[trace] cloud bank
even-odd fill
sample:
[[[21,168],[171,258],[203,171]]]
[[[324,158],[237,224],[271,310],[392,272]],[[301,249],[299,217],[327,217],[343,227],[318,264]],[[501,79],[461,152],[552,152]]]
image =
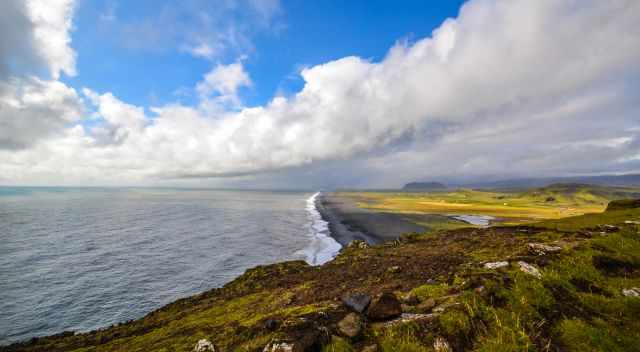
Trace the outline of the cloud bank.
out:
[[[394,185],[417,178],[617,172],[640,171],[640,90],[637,83],[640,76],[640,36],[636,28],[640,20],[640,2],[629,0],[502,1],[474,0],[465,3],[456,18],[447,19],[431,36],[414,42],[398,42],[380,63],[352,56],[302,70],[304,88],[291,97],[276,97],[266,106],[243,107],[237,90],[252,84],[241,60],[229,65],[217,65],[194,86],[201,100],[195,107],[174,104],[146,109],[118,100],[117,93],[82,90],[90,105],[86,107],[74,89],[35,79],[22,82],[24,87],[34,86],[33,100],[26,99],[24,91],[7,79],[0,91],[0,179],[16,182],[35,182],[39,180],[133,182],[157,179],[239,176],[325,165],[342,165],[343,174],[361,175],[365,185]],[[55,80],[58,72],[74,73],[68,40],[65,48],[51,47],[45,63]],[[83,108],[93,111],[93,124],[76,123]],[[56,23],[70,24],[70,10],[60,6],[61,20],[55,15]],[[60,32],[55,37],[68,38],[69,26],[51,26]],[[33,47],[35,54],[44,49]],[[2,62],[10,62],[3,54]]]

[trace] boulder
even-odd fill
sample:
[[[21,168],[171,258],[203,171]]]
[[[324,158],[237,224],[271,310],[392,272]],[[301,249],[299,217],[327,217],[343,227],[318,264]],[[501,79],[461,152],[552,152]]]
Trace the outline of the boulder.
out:
[[[535,267],[534,266],[523,261],[519,261],[518,264],[520,266],[520,270],[537,278],[542,278],[542,275],[540,271]]]
[[[200,339],[195,346],[193,350],[193,352],[215,352],[216,350],[214,346],[209,340],[205,339]]]
[[[622,292],[623,295],[627,297],[640,297],[640,288],[635,287],[633,288],[627,289],[623,289]]]
[[[367,311],[367,315],[370,319],[379,321],[391,319],[400,316],[402,313],[401,304],[393,293],[384,293],[372,300]]]
[[[498,269],[500,268],[509,266],[509,262],[505,261],[500,261],[496,262],[489,262],[484,264],[484,268],[489,269]]]
[[[354,313],[350,313],[344,317],[338,324],[338,328],[341,334],[347,337],[352,338],[356,337],[362,332],[363,326],[363,322],[361,318],[358,314]]]
[[[528,245],[527,244],[528,250],[531,254],[539,256],[544,255],[551,253],[556,253],[562,251],[562,247],[556,246],[547,245],[539,243],[530,243]]]
[[[361,313],[365,311],[369,305],[371,301],[371,297],[368,295],[360,293],[356,293],[351,295],[343,296],[342,299],[343,304],[350,309],[356,312]]]

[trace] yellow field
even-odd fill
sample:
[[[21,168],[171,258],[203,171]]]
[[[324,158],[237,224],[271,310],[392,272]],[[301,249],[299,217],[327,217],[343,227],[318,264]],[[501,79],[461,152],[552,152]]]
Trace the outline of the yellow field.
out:
[[[339,194],[355,199],[360,207],[380,211],[410,214],[473,215],[487,215],[497,218],[494,222],[517,223],[536,221],[544,219],[555,219],[590,213],[598,213],[603,211],[611,199],[626,198],[626,194],[637,194],[638,189],[622,188],[615,188],[581,185],[554,185],[544,188],[508,192],[462,189],[453,191],[421,192],[343,192]]]

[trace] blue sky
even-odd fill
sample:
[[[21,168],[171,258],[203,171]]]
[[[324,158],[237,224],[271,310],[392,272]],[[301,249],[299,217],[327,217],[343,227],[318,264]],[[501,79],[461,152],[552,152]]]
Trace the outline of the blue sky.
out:
[[[77,76],[63,80],[76,88],[89,87],[98,92],[113,92],[121,99],[135,105],[148,106],[160,105],[177,100],[193,104],[193,97],[178,96],[175,91],[182,87],[193,87],[215,63],[227,64],[246,54],[245,69],[252,78],[253,86],[240,92],[247,106],[263,105],[277,94],[290,94],[299,91],[304,83],[297,73],[301,67],[311,66],[352,55],[379,61],[397,40],[411,41],[427,36],[448,17],[456,16],[462,1],[285,1],[280,4],[280,9],[267,28],[261,27],[250,34],[251,48],[230,48],[211,60],[195,57],[175,47],[153,48],[154,42],[148,47],[131,47],[119,34],[120,29],[128,24],[158,18],[161,11],[158,1],[128,1],[103,0],[80,2],[76,13],[72,35],[73,46],[77,52]],[[242,25],[259,26],[248,19],[237,15],[235,21],[247,21]]]

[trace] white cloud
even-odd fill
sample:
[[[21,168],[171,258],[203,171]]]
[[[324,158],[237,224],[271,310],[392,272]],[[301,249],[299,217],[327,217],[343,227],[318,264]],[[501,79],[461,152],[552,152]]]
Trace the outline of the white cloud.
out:
[[[42,66],[52,78],[57,79],[62,71],[71,76],[76,75],[75,64],[76,55],[69,45],[71,40],[69,31],[72,27],[72,19],[75,0],[5,0],[0,7],[0,78],[6,77],[10,71],[17,71],[23,73],[37,73]]]
[[[202,101],[195,108],[176,104],[152,109],[154,116],[145,116],[143,109],[122,102],[109,92],[101,95],[86,90],[105,122],[92,131],[76,125],[61,137],[53,138],[18,153],[0,152],[0,163],[12,166],[0,171],[0,176],[23,182],[38,180],[107,180],[111,182],[138,182],[154,177],[193,177],[242,175],[322,163],[340,163],[347,174],[360,175],[373,185],[387,185],[429,176],[464,176],[616,171],[632,170],[640,141],[639,124],[640,94],[634,84],[640,76],[640,36],[635,29],[640,21],[640,4],[636,1],[541,1],[518,0],[504,1],[476,0],[464,4],[457,18],[448,20],[427,39],[395,45],[382,62],[373,62],[356,57],[348,57],[302,70],[305,87],[291,98],[276,97],[267,106],[240,109],[238,88],[252,84],[241,63],[217,66],[195,87]],[[220,100],[234,103],[220,110]]]
[[[0,149],[7,149],[14,150],[28,147],[39,139],[60,133],[65,126],[80,119],[83,109],[79,98],[75,90],[57,81],[46,81],[31,77],[24,80],[13,79],[7,82],[0,82]]]

